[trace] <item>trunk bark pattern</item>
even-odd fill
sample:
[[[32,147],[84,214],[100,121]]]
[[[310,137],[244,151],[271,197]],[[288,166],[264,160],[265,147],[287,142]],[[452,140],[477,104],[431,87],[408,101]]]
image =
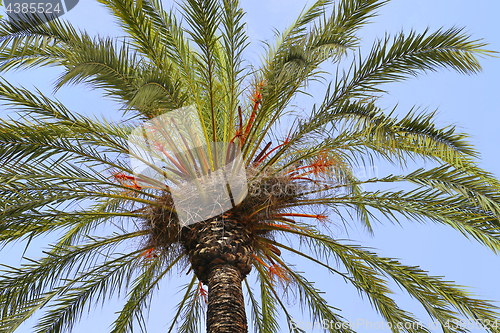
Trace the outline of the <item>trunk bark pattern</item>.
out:
[[[183,230],[183,243],[189,256],[192,268],[199,280],[208,287],[207,333],[246,333],[248,330],[243,296],[241,284],[243,280],[250,272],[253,259],[252,255],[254,248],[254,236],[248,224],[242,223],[237,219],[220,217],[194,224]]]
[[[242,281],[241,274],[234,266],[225,264],[213,267],[209,275],[208,286],[209,290],[208,299],[207,324],[207,333],[245,333],[248,331],[241,283]]]
[[[251,270],[253,247],[253,241],[252,232],[244,225],[232,219],[214,219],[194,224],[185,234],[184,245],[189,255],[192,268],[200,281],[206,285],[208,284],[208,276],[212,268],[216,266],[228,264],[235,267],[241,275],[243,280]]]

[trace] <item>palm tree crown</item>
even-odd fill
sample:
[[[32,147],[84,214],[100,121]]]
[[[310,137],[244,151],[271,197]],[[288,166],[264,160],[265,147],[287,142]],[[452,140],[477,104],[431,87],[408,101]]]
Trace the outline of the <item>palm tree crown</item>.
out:
[[[47,22],[0,22],[0,71],[59,65],[63,72],[56,82],[56,89],[72,84],[85,84],[118,102],[130,120],[117,123],[73,113],[59,101],[0,80],[0,100],[19,111],[19,118],[0,120],[0,191],[3,203],[0,224],[0,241],[3,245],[20,240],[30,241],[54,232],[60,236],[41,260],[25,262],[20,268],[6,267],[0,275],[0,331],[13,332],[36,312],[43,312],[33,331],[38,332],[69,332],[86,307],[126,290],[126,303],[112,324],[112,332],[131,332],[138,321],[141,328],[152,293],[173,269],[191,276],[168,331],[197,332],[207,303],[207,332],[247,332],[245,296],[256,332],[279,332],[278,313],[285,314],[291,332],[304,332],[294,324],[280,293],[295,293],[316,322],[329,322],[328,331],[353,332],[337,311],[326,302],[320,291],[285,259],[290,253],[311,261],[329,273],[338,274],[360,291],[395,331],[425,332],[413,314],[403,309],[392,299],[389,284],[394,282],[419,302],[445,332],[463,332],[449,323],[464,317],[482,322],[489,332],[500,332],[494,306],[467,293],[461,287],[347,241],[337,240],[328,228],[340,223],[360,223],[371,233],[373,220],[381,216],[394,221],[401,217],[446,224],[495,251],[500,250],[500,183],[477,165],[478,152],[466,141],[467,136],[452,127],[439,128],[434,124],[435,114],[413,109],[400,118],[377,105],[385,84],[446,67],[468,75],[482,70],[476,56],[491,54],[480,40],[474,40],[457,28],[395,34],[376,41],[367,57],[356,56],[349,67],[341,67],[349,52],[359,50],[358,32],[387,0],[317,0],[268,46],[259,67],[244,66],[243,53],[248,44],[243,21],[244,13],[236,0],[184,0],[180,6],[181,21],[158,0],[98,0],[109,8],[126,33],[126,38],[93,37],[62,20]],[[212,193],[216,173],[222,167],[225,179],[235,170],[244,170],[244,181],[229,189],[231,208],[186,224],[180,202],[200,216],[195,197]],[[296,116],[290,103],[312,82],[330,78],[326,93],[307,114]],[[352,171],[358,166],[370,166],[377,160],[387,160],[401,168],[401,173],[360,181]],[[130,149],[132,134],[148,132],[143,148],[156,154],[154,163]],[[363,184],[412,183],[412,190],[366,191]],[[183,125],[189,117],[170,118],[156,127],[155,122],[176,110],[192,110],[197,126]],[[408,160],[432,160],[434,167],[404,173]],[[136,159],[152,170],[153,176],[138,172],[128,161]],[[293,120],[282,138],[276,135],[284,118]],[[340,66],[332,76],[321,68],[328,61]],[[255,287],[249,280],[251,272],[258,279]]]

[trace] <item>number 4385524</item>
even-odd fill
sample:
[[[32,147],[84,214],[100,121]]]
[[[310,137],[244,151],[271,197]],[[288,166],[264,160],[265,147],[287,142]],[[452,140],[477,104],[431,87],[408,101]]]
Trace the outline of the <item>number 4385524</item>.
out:
[[[50,3],[16,3],[14,4],[8,4],[5,10],[6,10],[7,14],[12,14],[10,13],[19,14],[37,14],[35,13],[41,14],[45,13],[46,14],[52,14],[54,13],[59,14],[63,11],[58,3],[54,6]]]

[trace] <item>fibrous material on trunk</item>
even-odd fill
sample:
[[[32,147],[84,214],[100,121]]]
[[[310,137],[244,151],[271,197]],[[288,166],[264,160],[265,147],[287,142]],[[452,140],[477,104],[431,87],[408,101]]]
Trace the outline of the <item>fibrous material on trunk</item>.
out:
[[[208,277],[211,268],[220,265],[230,265],[236,267],[243,278],[250,272],[255,248],[254,242],[257,235],[269,234],[269,231],[262,230],[259,226],[274,221],[277,215],[283,212],[285,204],[296,200],[301,188],[297,181],[293,181],[289,175],[283,174],[270,176],[264,175],[255,177],[253,170],[248,170],[251,181],[248,185],[248,194],[239,205],[230,210],[210,219],[187,226],[181,227],[174,208],[174,201],[171,194],[168,190],[162,192],[157,206],[150,206],[142,227],[147,232],[146,245],[160,250],[179,243],[188,255],[191,266],[200,281],[208,285]]]

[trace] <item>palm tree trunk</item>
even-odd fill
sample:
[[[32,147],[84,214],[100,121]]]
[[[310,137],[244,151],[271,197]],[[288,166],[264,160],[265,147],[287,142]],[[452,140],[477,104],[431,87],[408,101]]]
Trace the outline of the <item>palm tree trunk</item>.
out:
[[[246,333],[248,330],[242,288],[242,276],[237,268],[229,264],[224,264],[213,267],[210,271],[208,279],[208,300],[207,323],[207,333]]]
[[[184,246],[190,258],[191,266],[200,282],[208,286],[207,333],[246,333],[248,330],[241,283],[251,271],[253,259],[252,255],[254,247],[253,242],[254,237],[251,228],[236,219],[222,218],[215,218],[210,220],[197,223],[184,229],[182,237]]]

